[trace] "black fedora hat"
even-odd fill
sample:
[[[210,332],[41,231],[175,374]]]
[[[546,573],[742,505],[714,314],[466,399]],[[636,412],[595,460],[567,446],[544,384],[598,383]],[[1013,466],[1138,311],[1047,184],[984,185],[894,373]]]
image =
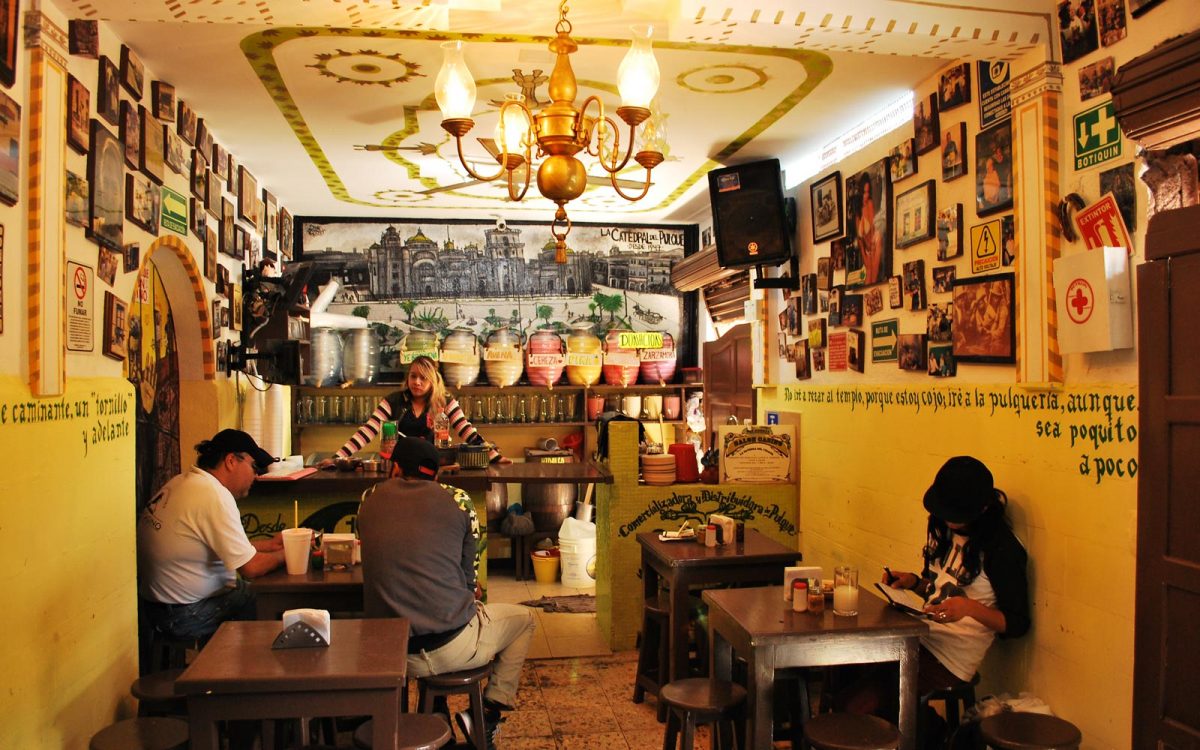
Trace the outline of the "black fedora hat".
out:
[[[939,470],[933,483],[924,495],[924,507],[931,514],[949,523],[960,524],[969,523],[979,517],[995,498],[995,493],[992,474],[982,462],[970,456],[957,456],[948,460]]]

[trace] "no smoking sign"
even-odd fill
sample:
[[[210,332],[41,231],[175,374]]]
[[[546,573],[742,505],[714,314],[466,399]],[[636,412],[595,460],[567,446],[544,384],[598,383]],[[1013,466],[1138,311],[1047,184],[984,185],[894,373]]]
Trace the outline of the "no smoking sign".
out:
[[[67,307],[67,350],[72,351],[91,352],[94,348],[93,286],[94,270],[88,266],[69,261],[67,265],[67,282],[73,293],[73,299],[68,298]]]

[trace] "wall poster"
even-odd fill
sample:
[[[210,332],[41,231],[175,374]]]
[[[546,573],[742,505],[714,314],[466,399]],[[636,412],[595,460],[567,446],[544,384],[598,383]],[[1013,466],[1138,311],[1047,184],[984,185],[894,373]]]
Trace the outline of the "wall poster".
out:
[[[505,326],[526,336],[543,327],[567,334],[572,324],[588,323],[601,338],[609,330],[660,331],[674,336],[681,366],[695,363],[695,303],[670,285],[671,264],[697,248],[695,226],[574,224],[569,239],[567,264],[556,264],[554,242],[546,222],[464,221],[301,218],[296,222],[300,240],[297,261],[312,261],[317,266],[308,290],[313,297],[334,278],[341,285],[328,311],[366,317],[381,339],[381,381],[399,378],[399,352],[404,337],[411,330],[436,331],[441,338],[454,328],[467,328],[482,337]]]

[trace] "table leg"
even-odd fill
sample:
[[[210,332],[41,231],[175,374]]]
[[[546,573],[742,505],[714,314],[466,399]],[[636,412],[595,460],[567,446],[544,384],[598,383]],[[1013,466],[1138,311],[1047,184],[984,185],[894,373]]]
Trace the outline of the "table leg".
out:
[[[900,702],[899,713],[900,750],[915,750],[916,746],[918,701],[918,662],[919,640],[915,638],[905,638],[900,660],[899,695]]]
[[[688,654],[689,645],[687,636],[688,620],[688,600],[689,588],[677,578],[671,581],[669,613],[670,647],[670,667],[669,672],[671,680],[680,679],[687,676]]]
[[[710,624],[709,630],[710,652],[710,673],[715,678],[730,681],[732,680],[732,645],[721,633]]]
[[[189,715],[189,724],[190,746],[191,750],[219,750],[219,733],[217,727],[217,719],[199,710],[189,701],[188,711]]]
[[[747,712],[747,747],[753,750],[771,750],[773,729],[773,691],[775,679],[774,655],[768,647],[751,648],[748,658]]]

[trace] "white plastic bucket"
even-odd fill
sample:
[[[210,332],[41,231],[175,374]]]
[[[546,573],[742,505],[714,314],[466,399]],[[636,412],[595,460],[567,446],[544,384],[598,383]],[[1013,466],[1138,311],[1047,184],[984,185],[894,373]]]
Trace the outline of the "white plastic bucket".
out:
[[[595,537],[579,539],[566,539],[559,537],[559,547],[561,556],[562,584],[567,587],[578,588],[594,588],[596,584],[595,573],[596,543]]]

